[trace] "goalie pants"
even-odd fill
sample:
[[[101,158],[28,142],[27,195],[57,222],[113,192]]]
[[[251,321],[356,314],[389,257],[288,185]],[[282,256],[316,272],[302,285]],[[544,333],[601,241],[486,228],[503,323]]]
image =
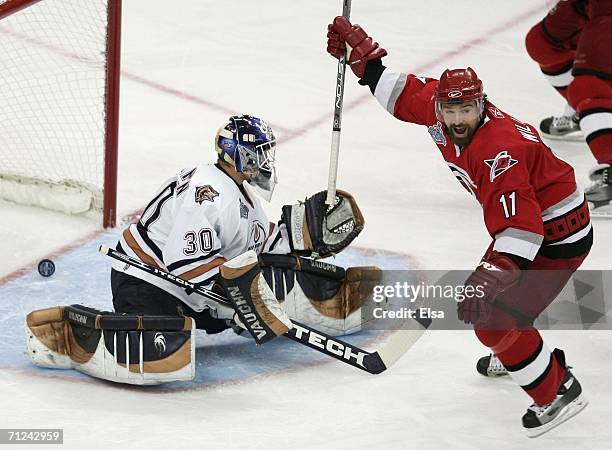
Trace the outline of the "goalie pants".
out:
[[[169,293],[145,281],[112,269],[111,274],[111,287],[113,298],[114,310],[119,313],[150,315],[188,316],[193,318],[198,329],[204,330],[209,334],[214,334],[223,331],[229,327],[224,320],[216,319],[211,316],[208,309],[198,313]]]
[[[498,296],[492,316],[486,326],[475,326],[474,330],[479,340],[497,356],[513,378],[537,404],[542,405],[549,403],[554,399],[565,374],[565,365],[544,343],[540,334],[533,326],[533,321],[558,295],[588,254],[587,252],[575,257],[553,258],[538,254],[522,277],[519,283]]]

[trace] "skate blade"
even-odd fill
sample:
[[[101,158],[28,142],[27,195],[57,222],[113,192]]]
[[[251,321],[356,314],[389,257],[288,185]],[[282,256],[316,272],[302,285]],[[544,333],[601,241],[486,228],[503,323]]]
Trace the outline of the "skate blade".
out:
[[[600,211],[596,211],[594,212],[590,212],[590,216],[593,218],[599,218],[608,219],[612,219],[612,211],[608,212]]]
[[[484,376],[488,378],[497,378],[507,376],[509,375],[508,372],[487,372],[486,376],[485,374]],[[483,375],[482,373],[481,375]]]
[[[586,137],[580,132],[574,132],[564,135],[550,135],[540,131],[541,136],[547,140],[561,141],[576,142],[584,142]]]
[[[592,218],[612,218],[612,204],[604,205],[595,208],[592,202],[589,202],[589,213]]]
[[[582,411],[588,404],[588,400],[581,394],[568,405],[563,413],[558,416],[552,421],[540,427],[530,429],[526,429],[527,435],[530,438],[538,437],[560,425]]]

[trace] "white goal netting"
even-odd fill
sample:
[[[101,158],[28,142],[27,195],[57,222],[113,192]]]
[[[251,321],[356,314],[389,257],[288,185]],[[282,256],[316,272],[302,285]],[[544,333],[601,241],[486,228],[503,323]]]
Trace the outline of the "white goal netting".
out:
[[[106,86],[107,0],[42,0],[0,19],[0,197],[24,204],[32,204],[73,214],[91,210],[102,211],[104,191],[105,140],[105,125],[106,119],[105,98]],[[24,1],[0,0],[0,15],[14,4]]]

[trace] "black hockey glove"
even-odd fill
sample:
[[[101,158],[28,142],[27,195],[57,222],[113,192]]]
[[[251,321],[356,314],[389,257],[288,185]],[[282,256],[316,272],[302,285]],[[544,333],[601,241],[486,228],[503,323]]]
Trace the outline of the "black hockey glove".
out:
[[[346,192],[338,190],[336,194],[336,203],[329,208],[325,203],[327,191],[322,191],[305,200],[305,202],[294,205],[286,205],[282,207],[282,220],[286,225],[290,240],[292,253],[310,255],[315,252],[319,257],[326,257],[339,252],[349,245],[358,235],[364,227],[364,218],[353,196]]]

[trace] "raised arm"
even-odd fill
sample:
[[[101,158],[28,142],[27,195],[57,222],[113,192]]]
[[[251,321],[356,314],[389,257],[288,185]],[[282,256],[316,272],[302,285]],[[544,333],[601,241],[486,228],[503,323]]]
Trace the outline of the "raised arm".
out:
[[[332,23],[328,25],[327,42],[327,52],[335,58],[342,57],[348,45],[349,54],[347,63],[358,78],[361,85],[367,85],[380,104],[390,113],[400,120],[425,125],[430,115],[434,114],[434,106],[432,100],[432,96],[438,80],[393,71],[382,65],[382,57],[387,56],[387,51],[379,46],[365,31],[361,26],[351,24],[349,20],[341,16],[337,16]]]

